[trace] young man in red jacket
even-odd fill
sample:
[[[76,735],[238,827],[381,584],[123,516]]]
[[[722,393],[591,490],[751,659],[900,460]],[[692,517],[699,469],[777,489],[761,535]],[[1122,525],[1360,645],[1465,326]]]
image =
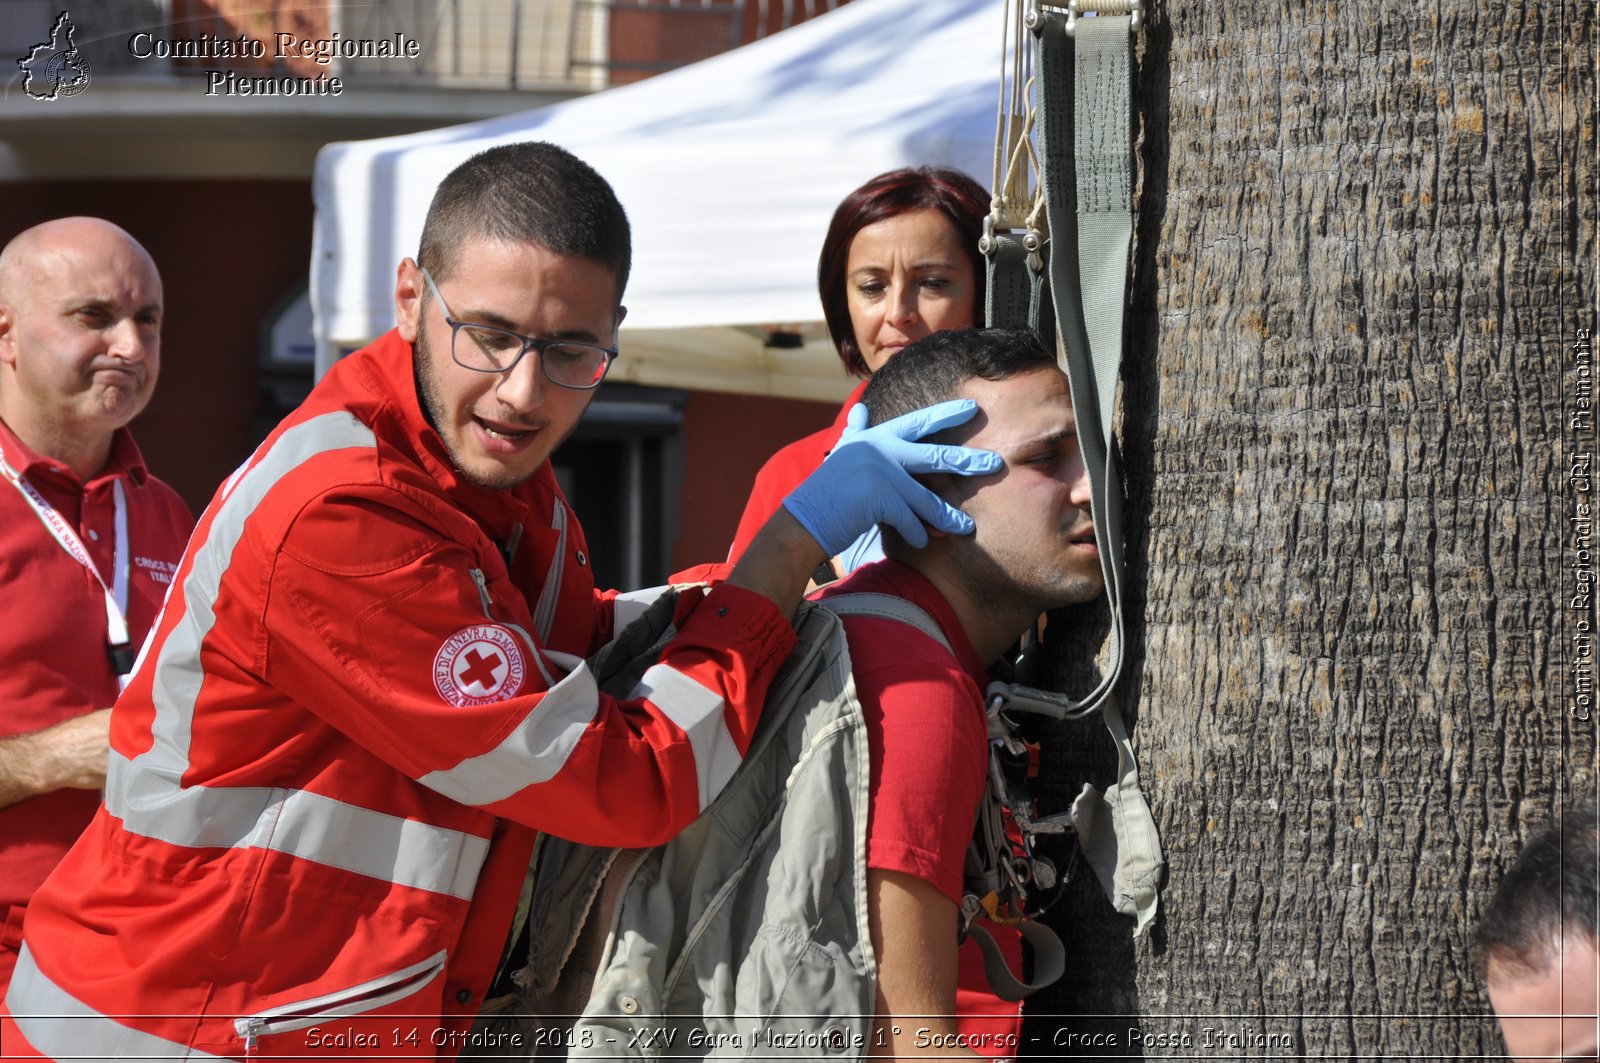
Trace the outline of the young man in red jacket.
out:
[[[812,569],[874,522],[888,521],[913,540],[971,524],[913,481],[908,471],[989,471],[994,455],[907,442],[972,415],[968,403],[852,434],[771,520],[727,584],[683,603],[674,640],[626,700],[600,694],[584,661],[624,620],[612,594],[594,590],[583,532],[559,490],[547,458],[576,425],[613,358],[631,252],[627,219],[608,185],[589,167],[552,144],[511,144],[474,156],[447,177],[433,198],[418,254],[397,269],[396,330],[339,364],[227,482],[202,516],[152,640],[113,717],[105,806],[34,902],[0,1028],[6,1053],[60,1057],[453,1056],[462,1046],[508,939],[536,831],[604,845],[649,846],[681,830],[717,794],[747,749],[767,687],[795,639],[788,618]]]

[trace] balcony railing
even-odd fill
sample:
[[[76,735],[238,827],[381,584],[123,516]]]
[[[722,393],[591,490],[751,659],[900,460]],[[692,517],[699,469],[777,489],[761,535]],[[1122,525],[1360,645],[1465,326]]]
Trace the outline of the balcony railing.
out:
[[[607,3],[593,0],[69,0],[75,43],[98,81],[102,78],[161,80],[202,76],[208,70],[224,69],[253,74],[336,75],[348,85],[408,84],[446,89],[592,89],[604,87],[608,49]],[[39,40],[23,40],[35,24],[38,38],[47,37],[62,0],[0,0],[6,7],[0,53],[23,54]],[[399,56],[349,57],[369,41],[403,53]]]
[[[603,87],[608,34],[606,5],[589,0],[373,0],[369,3],[340,5],[338,33],[357,40],[394,40],[397,32],[418,41],[420,56],[410,63],[387,59],[348,59],[343,68],[351,77],[366,81],[415,79],[445,87],[510,88],[565,85],[589,88]]]
[[[677,67],[768,35],[834,7],[844,0],[69,0],[75,43],[96,77],[158,79],[197,77],[217,68],[252,74],[336,75],[348,84],[410,84],[453,89],[597,89]],[[48,33],[63,0],[0,0],[0,54],[21,55]],[[403,48],[405,54],[363,57],[348,53],[368,42]],[[319,43],[336,54],[316,58]]]

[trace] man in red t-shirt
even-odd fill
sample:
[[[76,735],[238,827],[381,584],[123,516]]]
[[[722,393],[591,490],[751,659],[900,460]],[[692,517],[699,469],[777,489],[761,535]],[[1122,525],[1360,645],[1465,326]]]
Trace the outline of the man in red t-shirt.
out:
[[[886,558],[819,592],[821,600],[861,593],[893,595],[919,607],[940,627],[944,643],[897,619],[847,614],[844,620],[856,686],[866,716],[871,774],[867,853],[870,927],[879,964],[878,1029],[872,1043],[899,1057],[1015,1055],[1015,1015],[988,1028],[969,1020],[957,1025],[957,915],[963,888],[963,863],[986,777],[985,667],[998,659],[1045,610],[1094,598],[1104,587],[1090,512],[1090,483],[1079,451],[1067,379],[1031,332],[969,330],[934,334],[909,346],[877,372],[863,397],[875,424],[931,402],[960,398],[976,400],[980,412],[971,422],[928,439],[996,451],[1006,464],[998,474],[959,478],[937,475],[923,478],[942,498],[974,518],[974,536],[933,535],[925,548],[914,549],[890,529],[883,530]]]
[[[149,474],[126,424],[148,403],[158,377],[162,287],[155,264],[144,248],[118,226],[96,218],[76,217],[49,221],[17,235],[0,253],[0,620],[8,634],[0,658],[0,1000],[4,997],[20,946],[23,917],[29,899],[91,819],[98,805],[107,764],[109,708],[161,606],[194,520],[176,492]]]

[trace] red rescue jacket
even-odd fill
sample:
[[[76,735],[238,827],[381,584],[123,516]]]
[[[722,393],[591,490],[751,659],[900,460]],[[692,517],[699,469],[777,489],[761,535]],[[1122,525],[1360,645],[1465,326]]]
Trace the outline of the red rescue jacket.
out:
[[[765,597],[722,586],[679,617],[678,636],[625,702],[599,694],[582,658],[610,636],[614,599],[594,590],[583,535],[548,467],[509,492],[478,487],[459,477],[417,404],[409,347],[393,333],[341,363],[218,492],[199,524],[145,657],[114,713],[107,800],[86,834],[33,900],[0,1034],[8,1054],[173,1057],[176,1045],[215,1055],[455,1056],[500,960],[537,830],[599,845],[642,846],[662,842],[696,817],[740,763],[769,682],[795,641],[788,623]]]

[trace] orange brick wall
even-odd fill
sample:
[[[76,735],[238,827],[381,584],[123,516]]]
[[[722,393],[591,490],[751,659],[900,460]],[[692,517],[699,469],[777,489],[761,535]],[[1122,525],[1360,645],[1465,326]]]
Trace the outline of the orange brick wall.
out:
[[[680,538],[672,554],[672,569],[676,571],[703,562],[724,560],[757,471],[774,451],[791,441],[829,425],[838,413],[836,405],[798,400],[737,395],[689,391],[684,410],[684,444],[685,466]]]

